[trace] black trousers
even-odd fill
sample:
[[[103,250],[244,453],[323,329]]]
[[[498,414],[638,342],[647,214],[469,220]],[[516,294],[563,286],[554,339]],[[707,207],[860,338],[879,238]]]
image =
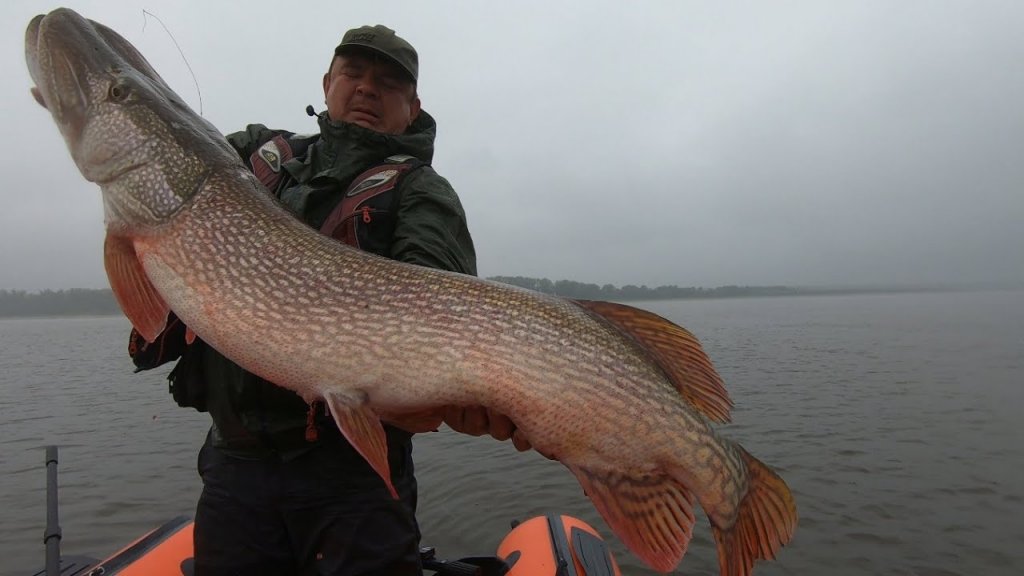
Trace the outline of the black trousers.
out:
[[[231,457],[207,442],[200,451],[198,465],[204,486],[195,517],[195,576],[245,575],[422,576],[419,551],[420,532],[415,517],[417,491],[409,441],[389,450],[392,480],[401,500],[393,500],[381,479],[341,436],[328,434],[312,450],[286,462],[276,457],[254,460]]]

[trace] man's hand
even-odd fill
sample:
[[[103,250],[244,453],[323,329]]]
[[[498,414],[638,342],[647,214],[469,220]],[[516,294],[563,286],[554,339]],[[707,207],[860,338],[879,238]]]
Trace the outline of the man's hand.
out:
[[[532,448],[531,444],[508,417],[487,408],[480,406],[462,407],[450,406],[445,409],[444,422],[455,431],[475,436],[479,436],[487,434],[502,442],[511,438],[516,450],[525,451]]]
[[[181,357],[187,345],[192,343],[187,340],[188,328],[177,317],[174,313],[170,312],[164,329],[153,343],[148,343],[138,331],[133,327],[130,333],[128,347],[128,353],[136,367],[135,372],[151,369]]]
[[[434,410],[426,410],[415,412],[409,412],[398,415],[381,413],[380,416],[383,422],[397,427],[411,433],[417,433],[436,432],[443,421],[444,409],[438,409]]]

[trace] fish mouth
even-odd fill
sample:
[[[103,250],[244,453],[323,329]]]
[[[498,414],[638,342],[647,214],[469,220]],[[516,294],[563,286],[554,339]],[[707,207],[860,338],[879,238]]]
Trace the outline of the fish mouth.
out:
[[[40,82],[39,77],[41,76],[39,60],[38,40],[41,23],[45,15],[37,15],[30,22],[26,30],[25,44],[26,60],[29,70],[30,76],[34,84],[31,88],[31,93],[35,100],[43,107],[48,109],[45,97],[42,91],[39,87]]]
[[[26,62],[34,85],[30,91],[40,105],[49,110],[68,142],[72,143],[80,135],[87,111],[95,99],[104,97],[104,92],[94,89],[104,83],[111,83],[120,75],[134,71],[160,85],[166,85],[145,59],[128,41],[106,26],[87,19],[67,8],[59,8],[47,14],[35,16],[26,27],[25,42]]]
[[[26,63],[34,85],[30,91],[38,103],[49,111],[62,135],[75,162],[86,179],[101,184],[110,182],[144,165],[121,157],[125,151],[117,146],[97,144],[87,126],[97,106],[109,103],[116,85],[147,86],[159,90],[166,85],[136,48],[117,33],[103,25],[85,18],[70,9],[60,8],[47,14],[34,17],[27,26],[25,36],[25,51]]]
[[[26,30],[25,44],[26,60],[31,77],[35,85],[31,90],[32,95],[45,108],[49,110],[61,131],[69,142],[77,140],[83,126],[85,113],[91,103],[89,87],[89,78],[109,62],[109,54],[102,54],[103,50],[76,50],[77,47],[104,45],[92,23],[71,10],[62,8],[45,15],[38,15],[31,20]]]

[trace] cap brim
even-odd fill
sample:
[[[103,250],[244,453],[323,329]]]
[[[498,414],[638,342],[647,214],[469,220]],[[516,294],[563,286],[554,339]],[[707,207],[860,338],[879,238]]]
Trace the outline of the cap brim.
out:
[[[386,58],[406,73],[407,77],[415,84],[417,81],[416,76],[405,66],[385,51],[373,46],[356,42],[349,42],[338,45],[335,50],[335,55],[341,55],[347,49],[366,50],[382,56]]]

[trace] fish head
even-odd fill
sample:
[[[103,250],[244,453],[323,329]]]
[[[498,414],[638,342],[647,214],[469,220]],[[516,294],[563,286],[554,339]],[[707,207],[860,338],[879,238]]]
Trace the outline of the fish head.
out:
[[[240,163],[239,157],[213,125],[191,110],[157,73],[134,46],[112,29],[83,17],[71,10],[63,8],[33,18],[26,29],[25,48],[27,65],[33,82],[32,95],[51,113],[81,174],[88,180],[97,183],[102,190],[108,231],[124,234],[142,234],[169,221],[195,195],[212,170],[220,166]]]

